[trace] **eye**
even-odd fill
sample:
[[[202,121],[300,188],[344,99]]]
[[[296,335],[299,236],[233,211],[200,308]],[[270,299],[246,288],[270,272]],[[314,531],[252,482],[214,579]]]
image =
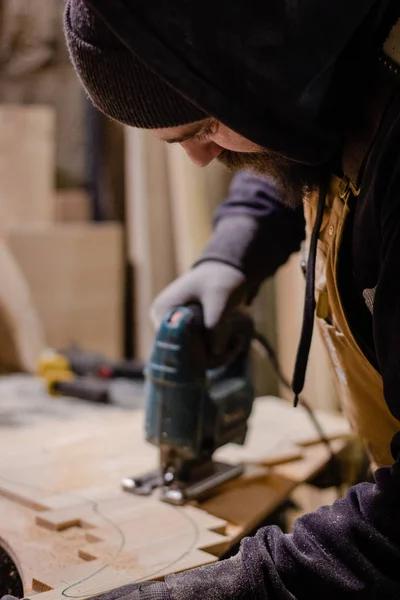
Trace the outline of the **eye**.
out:
[[[207,126],[204,130],[197,134],[192,137],[193,140],[198,141],[205,141],[211,135],[215,134],[217,130],[218,126],[217,123],[211,123],[211,124]]]

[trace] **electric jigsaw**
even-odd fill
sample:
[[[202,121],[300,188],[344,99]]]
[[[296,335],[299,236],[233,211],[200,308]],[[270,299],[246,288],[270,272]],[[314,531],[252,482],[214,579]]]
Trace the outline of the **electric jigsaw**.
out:
[[[191,500],[205,497],[217,486],[243,473],[243,465],[230,465],[212,460],[213,454],[219,448],[229,443],[244,444],[247,432],[247,422],[252,410],[254,393],[249,371],[249,353],[254,330],[251,318],[243,312],[234,311],[219,324],[212,334],[214,342],[211,346],[211,334],[204,325],[201,305],[194,304],[174,308],[162,322],[155,339],[149,362],[145,370],[146,410],[146,439],[160,449],[160,466],[154,471],[137,477],[125,478],[122,482],[123,490],[147,496],[156,488],[160,489],[161,500],[179,505]],[[211,351],[217,341],[218,345],[225,348],[222,354],[216,355]]]

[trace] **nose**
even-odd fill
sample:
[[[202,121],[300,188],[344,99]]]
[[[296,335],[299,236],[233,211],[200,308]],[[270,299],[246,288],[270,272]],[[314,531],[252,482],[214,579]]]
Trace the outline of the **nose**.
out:
[[[192,140],[190,140],[181,143],[181,145],[187,154],[190,159],[195,165],[200,167],[204,167],[211,163],[222,152],[223,148],[211,141],[206,143],[197,142]]]

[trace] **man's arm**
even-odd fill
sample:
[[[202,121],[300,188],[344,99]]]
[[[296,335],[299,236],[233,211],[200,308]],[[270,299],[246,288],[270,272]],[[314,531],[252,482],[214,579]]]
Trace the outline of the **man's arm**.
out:
[[[400,596],[400,521],[399,516],[400,474],[398,464],[392,468],[386,467],[380,469],[375,473],[376,484],[363,483],[351,488],[346,497],[337,501],[331,506],[322,508],[297,520],[290,534],[283,534],[277,526],[264,527],[253,537],[245,538],[242,542],[238,554],[232,558],[175,575],[166,576],[164,583],[136,584],[125,586],[102,595],[99,600],[328,600],[343,598],[354,600],[368,600],[377,599],[398,600]]]
[[[236,268],[244,273],[249,284],[249,302],[253,298],[263,280],[273,275],[280,266],[284,264],[292,253],[298,251],[305,236],[305,223],[302,205],[295,209],[287,207],[283,202],[281,190],[272,179],[255,175],[246,170],[237,174],[232,181],[228,197],[218,208],[214,217],[214,234],[196,264],[210,260],[223,262]]]
[[[269,276],[273,275],[279,266],[286,262],[290,254],[298,250],[306,232],[302,206],[295,210],[285,207],[282,198],[282,193],[273,180],[253,175],[247,172],[240,172],[233,180],[228,198],[220,206],[215,214],[213,235],[194,267],[182,275],[168,286],[155,300],[151,308],[152,321],[157,325],[172,307],[191,301],[197,301],[202,305],[205,325],[212,330],[225,312],[243,303],[249,304],[257,293],[261,283]]]
[[[400,520],[398,515],[399,479],[396,470],[384,467],[376,472],[376,484],[363,483],[353,487],[344,499],[337,500],[332,506],[322,508],[297,520],[291,534],[284,534],[275,526],[262,528],[255,537],[243,539],[239,553],[234,558],[181,574],[165,577],[171,600],[247,600],[251,598],[269,600],[334,600],[340,598],[350,598],[354,600],[385,598],[394,600],[400,597]]]

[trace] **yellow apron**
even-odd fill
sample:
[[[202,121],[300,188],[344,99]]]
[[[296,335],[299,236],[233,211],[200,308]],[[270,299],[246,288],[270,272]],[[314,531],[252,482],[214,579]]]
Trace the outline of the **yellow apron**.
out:
[[[389,448],[391,439],[400,429],[400,422],[392,416],[386,404],[383,393],[382,377],[367,359],[355,341],[345,316],[339,295],[337,283],[337,267],[339,250],[342,238],[345,220],[349,213],[348,200],[350,191],[342,187],[338,178],[332,177],[326,199],[324,216],[319,235],[316,264],[315,290],[316,296],[316,319],[331,360],[335,375],[339,398],[343,410],[350,422],[352,429],[366,444],[367,449],[374,466],[382,466],[394,463]],[[307,240],[309,241],[317,213],[318,193],[311,195],[304,200],[304,209],[306,221]]]

